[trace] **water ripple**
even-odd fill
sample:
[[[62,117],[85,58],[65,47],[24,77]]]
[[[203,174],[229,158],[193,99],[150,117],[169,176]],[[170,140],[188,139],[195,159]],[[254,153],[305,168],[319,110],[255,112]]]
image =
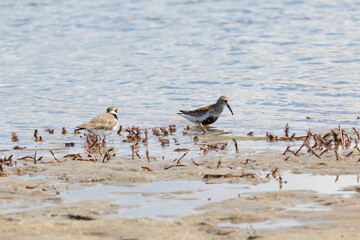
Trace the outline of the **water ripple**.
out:
[[[219,4],[216,0],[204,1],[117,1],[113,0],[95,1],[86,0],[78,2],[66,1],[36,2],[3,0],[0,4],[0,99],[3,104],[0,119],[0,142],[6,142],[12,131],[20,132],[31,128],[60,127],[64,126],[71,128],[95,115],[103,112],[110,105],[118,105],[123,125],[137,124],[146,127],[174,122],[183,125],[189,124],[175,113],[177,109],[196,107],[214,103],[220,95],[229,96],[234,115],[220,118],[215,127],[234,134],[245,134],[251,129],[257,129],[261,133],[271,130],[282,133],[285,122],[305,133],[310,126],[314,131],[333,128],[341,120],[346,128],[358,123],[356,119],[360,108],[358,99],[360,86],[358,69],[360,33],[358,29],[360,5],[351,1],[342,2],[304,1],[243,1],[227,0]],[[317,116],[317,122],[303,121],[306,115]]]

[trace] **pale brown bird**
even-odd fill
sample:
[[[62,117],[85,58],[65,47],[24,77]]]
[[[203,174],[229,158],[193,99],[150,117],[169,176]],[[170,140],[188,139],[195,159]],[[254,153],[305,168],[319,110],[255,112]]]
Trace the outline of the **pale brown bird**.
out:
[[[114,106],[110,106],[109,108],[108,106],[106,113],[103,114],[95,117],[91,120],[88,122],[81,125],[77,126],[77,130],[81,130],[85,129],[86,130],[93,135],[98,136],[103,136],[108,135],[114,130],[117,128],[118,124],[117,108]]]

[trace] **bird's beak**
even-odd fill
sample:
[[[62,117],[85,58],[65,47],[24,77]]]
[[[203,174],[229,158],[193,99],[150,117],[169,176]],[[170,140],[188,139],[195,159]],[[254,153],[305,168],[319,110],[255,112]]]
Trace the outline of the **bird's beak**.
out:
[[[234,115],[232,110],[229,104],[227,104],[228,109],[229,109],[232,114],[233,115]]]

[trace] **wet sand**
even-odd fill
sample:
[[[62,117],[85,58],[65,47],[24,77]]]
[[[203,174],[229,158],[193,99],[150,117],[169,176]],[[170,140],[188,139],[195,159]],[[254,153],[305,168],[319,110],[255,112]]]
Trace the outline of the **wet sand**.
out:
[[[49,157],[36,164],[28,160],[24,166],[19,159],[18,166],[4,167],[4,172],[9,176],[0,178],[0,186],[1,198],[0,202],[2,239],[258,239],[355,239],[360,238],[358,209],[360,208],[359,194],[353,194],[349,197],[319,193],[306,190],[280,190],[281,184],[286,184],[286,179],[281,178],[283,172],[290,171],[294,173],[310,173],[316,175],[333,175],[335,183],[337,175],[357,175],[360,171],[359,157],[360,153],[356,152],[338,162],[333,152],[326,152],[320,159],[301,150],[298,157],[291,154],[273,150],[257,153],[250,151],[237,152],[228,150],[221,154],[209,154],[198,157],[193,161],[186,155],[178,164],[172,160],[149,160],[136,158],[132,161],[130,155],[126,156],[118,154],[107,163],[72,160],[68,158],[61,158],[61,149],[56,153],[61,163]],[[214,201],[208,198],[208,203],[196,208],[197,212],[186,216],[160,219],[146,218],[128,218],[116,216],[118,210],[126,207],[107,199],[95,199],[83,201],[66,202],[66,192],[82,189],[99,184],[119,186],[131,184],[155,182],[163,180],[173,181],[182,180],[202,181],[208,183],[229,183],[239,186],[246,184],[255,185],[270,181],[279,182],[279,191],[263,192],[240,195],[221,201]],[[201,136],[209,143],[229,140],[219,137]],[[359,192],[360,186],[350,186],[348,191]],[[344,156],[354,149],[347,149],[341,154]],[[299,207],[307,204],[315,208]],[[186,193],[178,191],[179,195]]]

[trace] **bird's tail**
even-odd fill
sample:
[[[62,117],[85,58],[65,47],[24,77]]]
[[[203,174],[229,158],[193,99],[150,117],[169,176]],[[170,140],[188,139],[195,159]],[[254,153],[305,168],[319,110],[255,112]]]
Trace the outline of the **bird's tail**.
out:
[[[180,115],[187,113],[186,112],[185,110],[179,110],[179,113],[176,113]]]

